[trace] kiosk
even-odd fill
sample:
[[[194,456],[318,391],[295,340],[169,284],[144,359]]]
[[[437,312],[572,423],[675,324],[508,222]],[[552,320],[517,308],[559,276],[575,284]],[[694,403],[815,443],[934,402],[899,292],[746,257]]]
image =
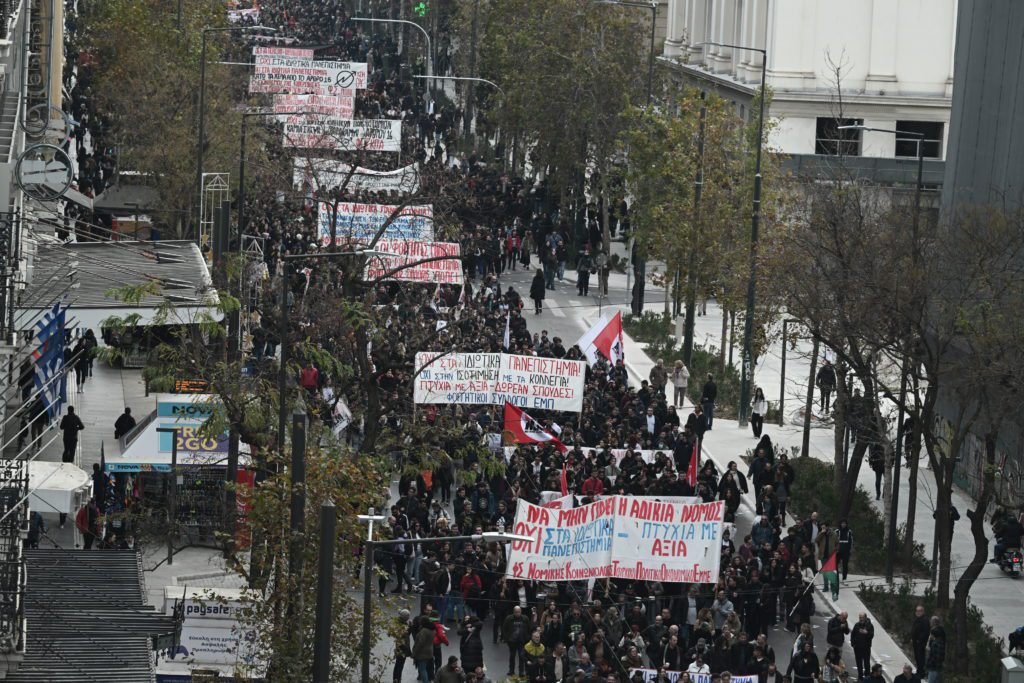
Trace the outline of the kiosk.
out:
[[[216,396],[208,394],[157,394],[156,409],[122,439],[122,455],[105,457],[104,470],[109,476],[108,490],[113,508],[107,512],[116,512],[142,503],[150,507],[162,506],[167,499],[169,482],[174,481],[178,524],[191,542],[213,542],[215,533],[223,529],[224,486],[228,467],[228,434],[210,434],[204,424],[218,408]],[[254,473],[249,467],[249,448],[240,443],[237,482],[241,487],[252,487]],[[239,518],[247,511],[240,505]],[[176,435],[165,430],[177,430]]]

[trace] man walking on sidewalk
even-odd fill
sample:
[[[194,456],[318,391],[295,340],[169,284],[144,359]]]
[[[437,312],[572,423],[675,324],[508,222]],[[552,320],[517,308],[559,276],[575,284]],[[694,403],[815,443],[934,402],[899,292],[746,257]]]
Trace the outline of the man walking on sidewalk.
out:
[[[78,440],[78,432],[84,429],[84,425],[79,417],[76,415],[73,407],[68,407],[68,412],[62,419],[59,426],[63,433],[63,447],[62,462],[67,463],[73,462]]]
[[[701,404],[707,421],[707,431],[711,431],[713,427],[714,411],[715,403],[717,396],[717,387],[713,379],[713,375],[709,373],[702,392]]]

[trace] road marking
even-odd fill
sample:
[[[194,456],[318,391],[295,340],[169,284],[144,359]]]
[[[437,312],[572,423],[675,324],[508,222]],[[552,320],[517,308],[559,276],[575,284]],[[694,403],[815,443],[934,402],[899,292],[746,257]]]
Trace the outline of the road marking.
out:
[[[566,317],[566,313],[559,307],[555,306],[550,308],[551,311],[554,316],[563,318]]]

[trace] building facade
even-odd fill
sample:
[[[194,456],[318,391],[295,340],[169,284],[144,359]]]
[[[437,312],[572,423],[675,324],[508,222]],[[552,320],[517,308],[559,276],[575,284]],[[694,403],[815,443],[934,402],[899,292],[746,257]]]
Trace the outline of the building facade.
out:
[[[849,3],[836,3],[831,0],[670,0],[662,62],[677,74],[681,82],[698,84],[735,102],[742,116],[750,116],[749,104],[761,80],[762,52],[720,46],[714,43],[756,48],[765,52],[767,85],[774,91],[769,114],[781,121],[769,144],[789,155],[834,155],[841,148],[845,155],[894,159],[917,157],[916,136],[901,137],[890,133],[838,130],[837,124],[859,124],[870,127],[924,134],[924,157],[939,160],[945,157],[951,105],[957,0],[859,0]],[[842,108],[837,99],[836,68],[840,73]]]

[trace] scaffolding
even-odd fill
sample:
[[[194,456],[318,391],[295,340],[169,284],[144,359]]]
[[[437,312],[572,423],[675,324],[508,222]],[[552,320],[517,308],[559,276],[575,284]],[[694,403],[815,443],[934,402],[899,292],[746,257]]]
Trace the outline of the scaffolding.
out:
[[[222,203],[229,200],[229,173],[202,173],[202,185],[198,242],[201,250],[208,264],[212,263],[212,237],[216,212],[221,207]]]

